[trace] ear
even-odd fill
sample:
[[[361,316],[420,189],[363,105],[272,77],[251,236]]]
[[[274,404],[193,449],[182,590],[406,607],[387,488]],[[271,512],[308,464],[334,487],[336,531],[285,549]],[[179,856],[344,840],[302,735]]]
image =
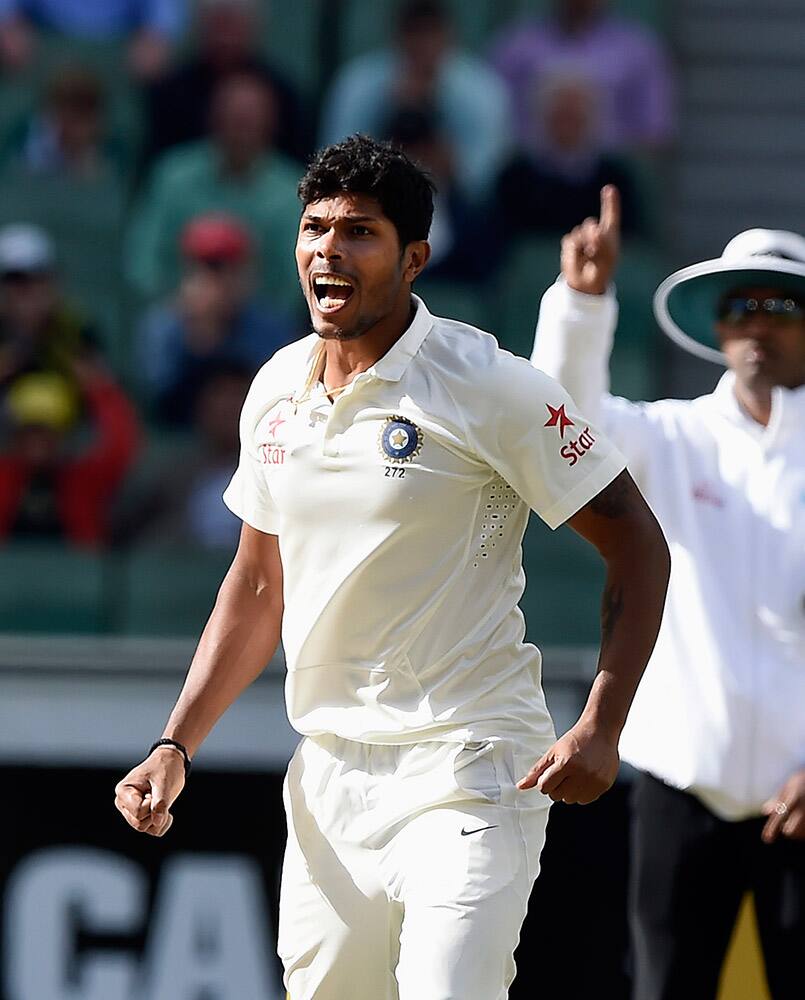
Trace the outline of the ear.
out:
[[[403,259],[404,276],[411,284],[420,275],[426,266],[431,254],[431,249],[428,241],[413,241],[406,246]]]

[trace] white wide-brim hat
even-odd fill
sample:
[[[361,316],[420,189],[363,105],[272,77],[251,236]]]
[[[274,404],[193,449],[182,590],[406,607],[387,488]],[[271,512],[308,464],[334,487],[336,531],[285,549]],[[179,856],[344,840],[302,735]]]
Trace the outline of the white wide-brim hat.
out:
[[[805,300],[805,238],[793,232],[761,229],[752,229],[739,234],[728,242],[721,257],[688,266],[672,274],[661,283],[654,296],[654,310],[656,318],[663,331],[679,345],[691,353],[719,364],[726,364],[726,359],[719,347],[715,327],[720,299],[732,290],[749,286],[763,286],[781,290]]]

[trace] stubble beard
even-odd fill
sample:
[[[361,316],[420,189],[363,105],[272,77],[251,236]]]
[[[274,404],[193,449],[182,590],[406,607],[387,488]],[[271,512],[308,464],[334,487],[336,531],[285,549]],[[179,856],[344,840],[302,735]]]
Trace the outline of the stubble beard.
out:
[[[324,340],[334,340],[340,342],[347,342],[356,340],[365,335],[371,327],[369,326],[347,331],[337,327],[334,331],[323,332],[316,330],[317,335]]]
[[[326,332],[323,332],[317,329],[314,322],[314,330],[321,339],[326,340],[334,340],[340,342],[349,342],[359,339],[365,335],[382,320],[383,316],[377,316],[369,318],[364,318],[359,316],[356,320],[354,325],[349,329],[344,329],[333,324],[334,328]]]

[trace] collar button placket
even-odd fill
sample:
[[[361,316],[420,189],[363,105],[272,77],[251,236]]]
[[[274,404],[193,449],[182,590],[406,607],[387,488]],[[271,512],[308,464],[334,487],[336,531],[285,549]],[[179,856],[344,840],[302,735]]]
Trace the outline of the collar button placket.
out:
[[[340,438],[340,424],[335,411],[337,407],[333,404],[327,416],[322,435],[322,454],[327,457],[337,457],[339,454],[338,442]]]

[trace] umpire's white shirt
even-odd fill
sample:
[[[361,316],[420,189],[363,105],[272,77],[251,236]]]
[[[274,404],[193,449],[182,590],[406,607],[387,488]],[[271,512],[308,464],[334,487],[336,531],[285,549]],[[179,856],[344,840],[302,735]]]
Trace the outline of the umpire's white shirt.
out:
[[[331,403],[319,384],[299,403],[320,340],[314,334],[281,350],[258,372],[242,410],[240,464],[224,497],[231,510],[254,528],[278,535],[284,573],[283,641],[288,670],[286,696],[290,722],[304,735],[330,734],[371,743],[412,743],[430,739],[465,741],[503,737],[544,751],[554,736],[540,685],[540,651],[523,641],[525,621],[517,605],[524,587],[520,545],[530,506],[554,529],[604,488],[626,466],[621,454],[581,417],[562,388],[524,361],[500,350],[494,337],[461,323],[433,317],[417,298],[415,320],[391,350]],[[583,434],[578,455],[567,446]]]
[[[608,361],[618,313],[614,294],[588,296],[574,292],[561,279],[543,297],[532,362],[564,384],[583,411],[599,423],[620,447],[663,528],[672,551],[672,573],[665,615],[656,649],[639,690],[622,738],[621,749],[626,760],[675,786],[691,790],[717,814],[733,820],[754,815],[794,771],[805,766],[805,389],[774,391],[770,424],[765,429],[745,415],[736,399],[733,374],[725,374],[712,394],[691,401],[671,400],[637,404],[608,395]]]

